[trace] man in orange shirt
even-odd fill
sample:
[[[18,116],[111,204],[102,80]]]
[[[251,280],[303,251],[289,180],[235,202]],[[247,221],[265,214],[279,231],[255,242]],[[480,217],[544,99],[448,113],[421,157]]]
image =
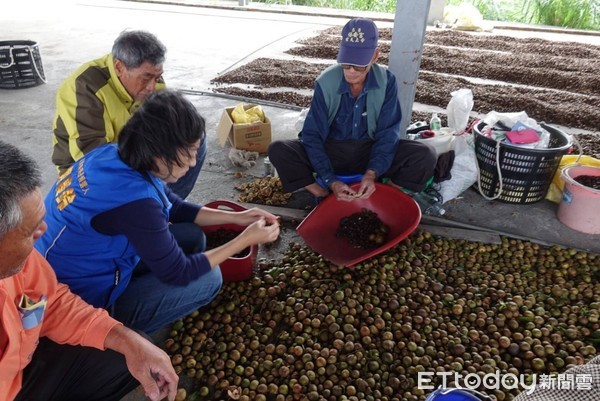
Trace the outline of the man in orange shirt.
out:
[[[53,271],[45,259],[33,248],[33,243],[46,231],[44,204],[40,188],[41,176],[35,162],[13,146],[0,141],[0,360],[0,400],[33,400],[118,400],[141,384],[148,398],[157,401],[167,397],[171,401],[175,400],[178,378],[173,369],[168,355],[139,334],[127,328],[109,316],[106,311],[94,308],[72,293],[67,286],[58,283]]]

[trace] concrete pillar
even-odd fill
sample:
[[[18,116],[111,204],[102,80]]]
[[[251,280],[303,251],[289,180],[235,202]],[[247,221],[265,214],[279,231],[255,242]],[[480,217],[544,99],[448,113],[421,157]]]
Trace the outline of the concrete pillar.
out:
[[[403,115],[400,131],[401,137],[406,137],[406,129],[409,124],[413,106],[419,70],[422,56],[422,52],[431,0],[396,0],[396,10],[391,45],[389,68],[395,75],[398,82],[399,98]]]
[[[248,0],[239,0],[239,6],[247,6],[248,4]]]
[[[436,20],[442,22],[443,20],[443,16],[445,5],[445,0],[431,0],[431,4],[428,15],[427,24],[432,26]]]

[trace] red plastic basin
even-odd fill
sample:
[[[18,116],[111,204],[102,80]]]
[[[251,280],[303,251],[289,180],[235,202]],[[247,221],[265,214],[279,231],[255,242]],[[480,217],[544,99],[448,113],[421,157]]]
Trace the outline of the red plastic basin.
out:
[[[227,282],[248,280],[252,277],[253,269],[255,265],[258,252],[258,245],[252,245],[249,254],[243,257],[230,257],[220,264],[223,280]],[[218,200],[206,204],[205,207],[209,207],[215,209],[220,209],[238,211],[248,210],[244,207],[234,202],[223,200]],[[205,234],[208,235],[216,231],[220,228],[233,231],[240,233],[247,227],[245,226],[230,224],[203,226],[202,229]]]
[[[332,195],[327,197],[316,206],[297,228],[297,232],[312,249],[334,264],[344,266],[351,266],[374,256],[394,246],[404,239],[417,228],[421,218],[421,212],[416,202],[409,196],[397,188],[386,184],[376,183],[376,191],[367,199],[359,199],[349,202],[339,201]],[[363,209],[367,209],[376,213],[383,223],[389,227],[388,241],[379,247],[374,249],[356,248],[344,239],[336,237],[336,232],[342,218],[361,211]],[[349,186],[354,189],[358,189],[360,182]]]

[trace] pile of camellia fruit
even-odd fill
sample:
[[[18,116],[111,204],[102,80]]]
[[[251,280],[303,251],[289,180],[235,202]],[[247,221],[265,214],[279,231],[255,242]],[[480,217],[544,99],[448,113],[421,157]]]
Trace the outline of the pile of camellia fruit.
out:
[[[260,260],[253,279],[243,282],[225,283],[221,292],[211,304],[174,323],[165,347],[178,373],[193,379],[193,388],[188,391],[187,400],[251,400],[255,401],[380,400],[399,401],[424,400],[430,391],[419,386],[419,376],[425,374],[434,388],[442,384],[440,372],[458,372],[464,377],[471,374],[521,375],[531,383],[537,375],[564,371],[572,365],[584,363],[597,354],[596,346],[600,340],[600,255],[505,238],[493,245],[436,237],[419,229],[390,250],[350,268],[332,265],[306,247],[292,243],[281,260]],[[500,401],[513,399],[521,390],[513,387],[480,390]]]

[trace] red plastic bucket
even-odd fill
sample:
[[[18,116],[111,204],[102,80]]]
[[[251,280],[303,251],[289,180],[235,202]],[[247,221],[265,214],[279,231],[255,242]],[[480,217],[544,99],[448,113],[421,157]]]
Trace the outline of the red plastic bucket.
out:
[[[580,176],[587,176],[600,177],[600,168],[595,167],[574,165],[564,168],[560,177],[565,181],[562,198],[557,211],[557,217],[562,223],[571,228],[578,231],[590,234],[600,234],[600,191],[583,185],[574,179]]]
[[[231,257],[220,264],[223,280],[227,282],[248,280],[252,277],[253,269],[255,265],[258,252],[258,245],[251,245],[249,254],[243,257]],[[215,209],[220,209],[238,211],[248,210],[244,207],[234,202],[223,200],[218,200],[206,204],[205,207],[209,207]],[[234,231],[240,233],[247,227],[233,224],[225,224],[219,225],[203,226],[202,229],[205,234],[209,235],[221,228],[222,229]]]

